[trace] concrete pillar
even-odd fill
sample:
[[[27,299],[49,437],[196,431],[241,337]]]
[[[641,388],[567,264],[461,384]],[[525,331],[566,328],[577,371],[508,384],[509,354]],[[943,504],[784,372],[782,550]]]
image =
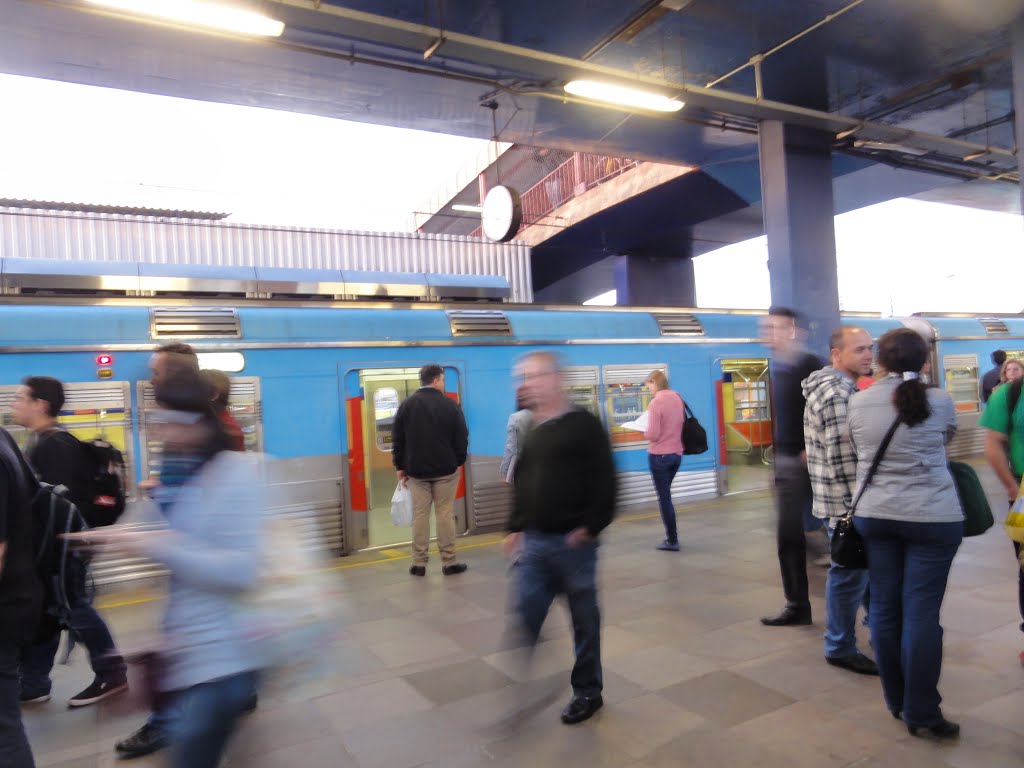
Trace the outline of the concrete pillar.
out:
[[[1015,112],[1015,134],[1018,162],[1018,170],[1022,172],[1022,178],[1024,178],[1024,15],[1014,22],[1012,30],[1013,101]],[[1020,184],[1018,189],[1021,196],[1022,212],[1024,212],[1024,184]]]
[[[768,245],[771,298],[773,304],[791,307],[804,314],[810,321],[809,349],[820,355],[828,353],[828,337],[832,329],[839,325],[839,302],[834,221],[831,156],[832,135],[774,121],[761,121],[759,132],[759,147],[764,221]]]
[[[615,287],[617,294],[617,306],[671,307],[694,307],[696,303],[693,261],[687,256],[667,256],[644,254],[629,254],[615,257],[614,272]]]

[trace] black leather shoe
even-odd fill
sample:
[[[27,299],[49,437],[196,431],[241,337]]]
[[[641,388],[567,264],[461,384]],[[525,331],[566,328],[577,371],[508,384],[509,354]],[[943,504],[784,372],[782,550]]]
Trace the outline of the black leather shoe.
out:
[[[812,624],[811,614],[809,609],[805,610],[801,610],[788,606],[777,615],[768,617],[762,617],[760,620],[763,625],[768,626],[784,626],[807,625]]]
[[[168,744],[168,739],[166,734],[154,728],[147,722],[129,737],[117,743],[115,748],[120,758],[124,760],[142,757],[156,752],[165,748]]]
[[[426,575],[426,567],[419,565],[414,565],[410,567],[409,571],[410,575],[422,577]]]
[[[242,714],[246,715],[254,713],[258,707],[258,694],[254,691],[243,705]]]
[[[573,724],[581,722],[590,718],[599,709],[603,706],[603,700],[600,694],[592,697],[578,696],[574,696],[563,710],[561,714],[561,719],[564,724]]]
[[[852,655],[841,657],[825,657],[828,664],[853,672],[857,674],[879,676],[879,671],[877,665],[874,661],[858,651]]]
[[[939,723],[927,726],[919,726],[907,724],[908,732],[913,736],[931,735],[935,739],[948,739],[957,738],[960,732],[960,728],[959,724],[949,721],[943,718]]]
[[[454,563],[456,564],[446,565],[442,567],[442,571],[445,576],[460,574],[468,570],[468,565],[464,563]]]

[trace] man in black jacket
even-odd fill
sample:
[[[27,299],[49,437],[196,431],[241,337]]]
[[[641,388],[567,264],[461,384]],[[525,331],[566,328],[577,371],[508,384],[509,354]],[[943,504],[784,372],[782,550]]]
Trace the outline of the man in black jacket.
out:
[[[589,719],[602,705],[602,671],[600,657],[600,618],[596,590],[597,537],[609,523],[614,515],[616,482],[609,440],[600,421],[588,412],[571,406],[555,356],[540,352],[527,355],[517,367],[524,404],[534,413],[534,427],[525,440],[515,471],[515,502],[505,544],[508,554],[518,554],[518,614],[531,645],[535,643],[554,597],[562,592],[566,595],[573,622],[576,661],[571,676],[573,697],[560,716],[567,725]]]
[[[456,561],[453,506],[460,478],[460,467],[466,462],[468,447],[468,431],[461,409],[445,392],[444,370],[439,366],[432,364],[423,367],[419,373],[421,387],[400,405],[393,423],[393,462],[399,482],[409,487],[413,500],[413,563],[409,573],[415,576],[425,576],[430,534],[430,506],[434,505],[438,546],[444,575],[455,575],[467,570],[467,565]]]
[[[27,453],[29,463],[41,481],[54,485],[63,485],[69,489],[69,499],[82,510],[90,501],[88,488],[93,481],[86,463],[85,449],[75,437],[61,428],[56,419],[66,401],[61,381],[48,377],[28,377],[17,391],[12,406],[12,414],[16,423],[32,431]],[[70,608],[68,630],[87,647],[94,676],[93,682],[69,700],[69,707],[88,706],[128,690],[125,661],[117,652],[110,631],[89,600],[86,572],[78,560],[69,561],[67,585]],[[54,616],[45,616],[33,643],[26,649],[22,660],[21,703],[43,703],[50,699],[51,682],[50,675],[60,640],[61,627]]]
[[[768,626],[808,625],[812,622],[808,591],[804,521],[811,516],[812,494],[804,440],[803,416],[806,403],[801,384],[811,373],[824,367],[820,359],[804,350],[797,312],[783,307],[772,307],[763,325],[764,342],[772,352],[771,377],[774,467],[775,471],[775,498],[777,510],[777,547],[786,605],[780,613],[762,618],[761,622]]]
[[[5,430],[0,429],[0,764],[6,768],[33,768],[34,762],[21,719],[19,700],[19,648],[31,639],[42,611],[42,588],[35,571],[32,548],[31,481],[17,446]]]

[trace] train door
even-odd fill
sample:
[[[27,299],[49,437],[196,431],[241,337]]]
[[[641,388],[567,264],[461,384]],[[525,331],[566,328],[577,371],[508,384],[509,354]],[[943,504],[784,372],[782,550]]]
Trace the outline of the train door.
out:
[[[716,388],[720,430],[720,464],[725,470],[725,492],[740,492],[770,487],[772,478],[771,464],[772,434],[768,360],[763,358],[720,359],[721,376]]]
[[[395,415],[401,402],[419,388],[418,368],[370,368],[347,372],[345,379],[346,412],[348,432],[350,491],[351,497],[348,525],[350,549],[374,548],[406,544],[411,540],[411,529],[394,527],[390,513],[391,499],[396,487],[396,477],[392,459],[393,427]],[[454,510],[457,534],[468,530],[464,473],[457,494]],[[454,367],[444,366],[446,394],[459,403],[460,381],[458,372]],[[431,514],[431,539],[436,535],[435,521]]]
[[[244,436],[246,450],[263,452],[263,441],[262,407],[259,377],[231,377],[231,389],[229,399],[229,411],[238,423]],[[146,477],[158,473],[161,449],[160,445],[147,437],[147,414],[156,408],[152,384],[148,381],[140,381],[137,385],[137,395],[142,413],[140,420],[140,440],[142,477]]]

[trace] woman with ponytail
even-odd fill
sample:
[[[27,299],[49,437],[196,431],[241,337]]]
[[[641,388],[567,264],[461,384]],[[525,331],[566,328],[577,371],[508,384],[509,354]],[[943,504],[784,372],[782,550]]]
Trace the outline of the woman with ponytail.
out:
[[[879,363],[889,373],[869,389],[850,397],[848,415],[850,437],[858,456],[858,492],[865,483],[865,477],[888,432],[896,425],[873,478],[865,487],[856,508],[855,527],[866,542],[870,588],[870,626],[886,704],[895,718],[904,720],[911,734],[953,739],[959,734],[959,725],[944,719],[937,687],[941,669],[943,631],[938,619],[950,568],[963,534],[963,514],[948,467],[945,447],[956,430],[955,408],[949,395],[939,389],[927,387],[920,377],[928,358],[928,345],[921,336],[907,328],[886,332],[878,342]]]

